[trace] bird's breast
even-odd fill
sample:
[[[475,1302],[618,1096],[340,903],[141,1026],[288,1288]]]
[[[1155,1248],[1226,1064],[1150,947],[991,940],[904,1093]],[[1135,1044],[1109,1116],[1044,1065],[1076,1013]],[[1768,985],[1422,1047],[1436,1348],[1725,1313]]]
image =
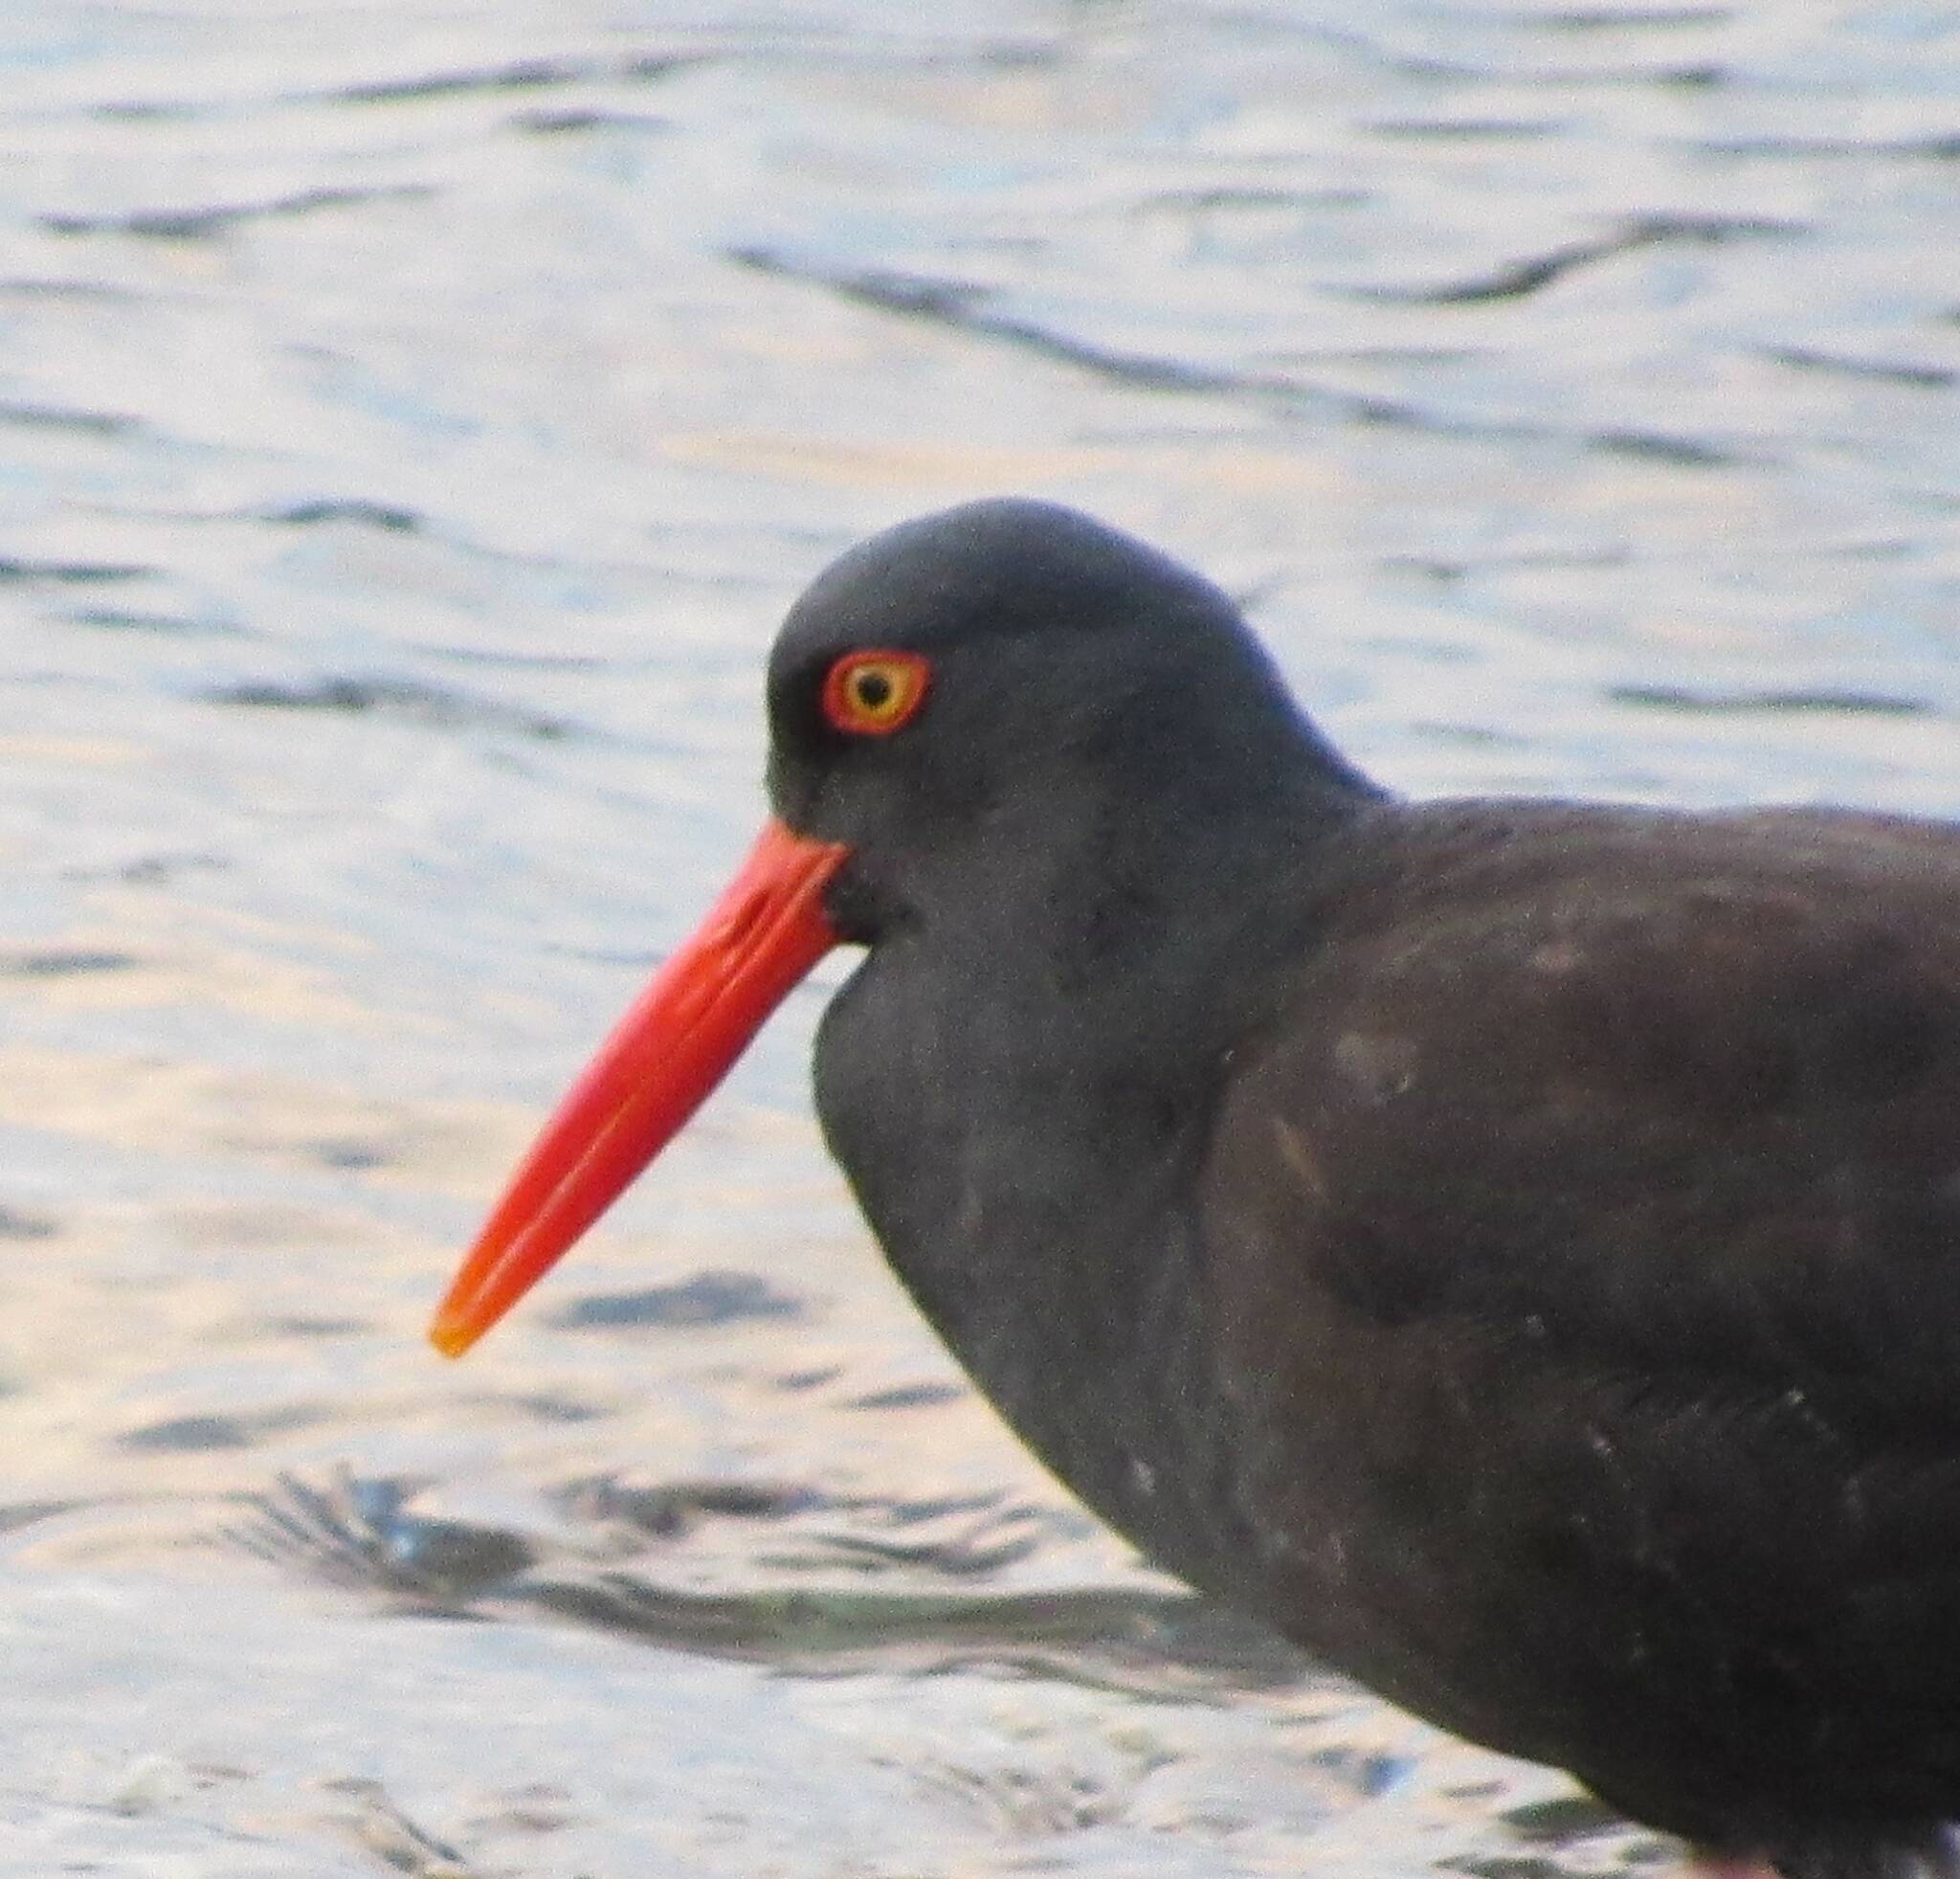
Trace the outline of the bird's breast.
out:
[[[975,972],[958,973],[900,955],[872,955],[825,1014],[816,1055],[816,1105],[827,1141],[893,1268],[968,1374],[1040,1460],[1094,1510],[1161,1563],[1201,1583],[1210,1581],[1230,1498],[1220,1477],[1234,1448],[1230,1399],[1213,1388],[1195,1207],[1198,1120],[1164,1101],[1164,1082],[1098,1063],[1065,1010]]]

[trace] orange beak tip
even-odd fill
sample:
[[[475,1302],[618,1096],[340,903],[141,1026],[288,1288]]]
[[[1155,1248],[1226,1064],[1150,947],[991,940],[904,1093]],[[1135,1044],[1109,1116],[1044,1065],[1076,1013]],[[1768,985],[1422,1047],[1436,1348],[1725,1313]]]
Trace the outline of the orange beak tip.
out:
[[[462,1323],[448,1313],[443,1311],[433,1321],[428,1332],[429,1341],[443,1356],[454,1359],[463,1356],[478,1340],[481,1332]]]

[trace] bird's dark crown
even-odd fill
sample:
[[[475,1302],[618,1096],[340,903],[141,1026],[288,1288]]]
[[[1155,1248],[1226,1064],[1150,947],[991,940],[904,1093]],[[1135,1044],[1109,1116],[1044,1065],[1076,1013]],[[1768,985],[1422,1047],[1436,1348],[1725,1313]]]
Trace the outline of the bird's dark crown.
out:
[[[973,841],[988,836],[1034,870],[1037,846],[1060,861],[1069,843],[1114,813],[1148,820],[1201,818],[1205,803],[1294,799],[1303,782],[1340,792],[1367,789],[1307,724],[1227,594],[1158,551],[1080,513],[1039,501],[985,500],[906,523],[866,541],[828,567],[790,611],[769,661],[770,790],[778,813],[798,831],[853,845],[859,876],[896,881],[933,855],[963,857],[970,877]],[[917,653],[929,663],[928,694],[915,720],[888,736],[860,736],[833,727],[821,705],[825,678],[839,658],[869,647]]]

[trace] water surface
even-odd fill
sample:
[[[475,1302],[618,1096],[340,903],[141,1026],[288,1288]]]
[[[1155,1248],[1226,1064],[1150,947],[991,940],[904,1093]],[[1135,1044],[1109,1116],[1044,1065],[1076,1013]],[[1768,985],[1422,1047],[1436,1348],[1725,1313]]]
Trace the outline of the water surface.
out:
[[[808,1034],[835,971],[793,1000],[655,1178],[468,1364],[439,1364],[419,1332],[457,1250],[546,1102],[740,852],[760,811],[759,663],[782,607],[829,556],[877,526],[968,496],[1017,489],[1082,504],[1199,563],[1243,598],[1303,695],[1360,761],[1410,792],[1546,791],[1681,802],[1826,798],[1949,815],[1958,801],[1960,39],[1934,7],[1754,5],[768,5],[104,3],[16,7],[0,24],[0,1573],[1,1873],[840,1875],[1599,1872],[1661,1857],[1547,1776],[1450,1745],[1182,1596],[1076,1510],[971,1398],[880,1266],[806,1116]]]

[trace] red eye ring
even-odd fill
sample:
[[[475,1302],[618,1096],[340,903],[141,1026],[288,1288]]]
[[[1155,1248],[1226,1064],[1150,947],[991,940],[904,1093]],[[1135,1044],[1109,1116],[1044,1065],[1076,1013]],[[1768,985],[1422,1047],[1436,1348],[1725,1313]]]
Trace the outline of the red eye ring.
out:
[[[900,728],[914,716],[924,700],[930,676],[930,662],[921,655],[903,650],[869,648],[850,652],[835,660],[825,676],[821,696],[824,716],[835,728],[857,735],[886,735]]]

